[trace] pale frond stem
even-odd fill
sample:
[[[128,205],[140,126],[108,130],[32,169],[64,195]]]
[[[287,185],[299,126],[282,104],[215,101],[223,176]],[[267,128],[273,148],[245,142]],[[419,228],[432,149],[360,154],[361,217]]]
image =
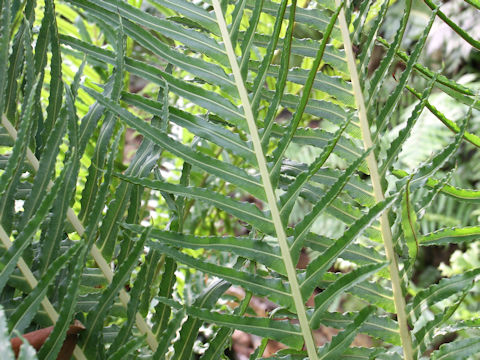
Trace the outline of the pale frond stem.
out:
[[[107,281],[111,284],[113,277],[113,273],[110,267],[98,248],[94,243],[90,253],[99,267]],[[138,328],[142,333],[147,335],[146,339],[148,344],[154,352],[158,346],[158,343],[151,329],[142,316],[137,311],[136,318],[136,323]],[[75,229],[79,236],[82,236],[85,232],[85,228],[71,207],[67,211],[67,218]],[[13,140],[16,140],[17,136],[16,130],[6,117],[2,113],[2,126],[4,126]],[[27,146],[27,152],[26,157],[30,163],[36,172],[39,168],[39,162],[31,150]],[[129,294],[123,289],[121,289],[119,295],[119,296],[121,302],[126,308],[130,300]],[[53,184],[50,180],[48,187],[49,189]]]
[[[394,248],[391,229],[389,223],[387,210],[382,213],[380,220],[382,235],[387,259],[389,262],[389,268],[395,305],[404,355],[404,360],[413,360],[412,345],[411,337],[407,322],[407,315],[405,301],[402,290],[398,264]],[[345,17],[344,10],[342,9],[339,16],[340,27],[343,40],[355,98],[358,109],[358,115],[360,122],[363,140],[365,150],[372,147],[372,141],[363,94],[358,75],[347,23]],[[385,197],[382,189],[377,160],[373,151],[367,157],[367,164],[369,169],[376,202],[384,201]],[[341,2],[336,0],[337,5]]]
[[[17,139],[17,133],[15,128],[14,127],[6,117],[3,113],[2,115],[2,125],[7,131],[14,141]],[[35,170],[36,171],[38,170],[39,166],[39,162],[31,150],[27,147],[26,157],[29,162]]]
[[[38,281],[35,277],[25,261],[20,257],[17,263],[17,266],[23,275],[25,279],[29,285],[32,290],[38,285]],[[47,297],[44,297],[41,301],[42,306],[54,325],[57,321],[59,317],[57,312]],[[11,247],[11,241],[8,235],[5,231],[2,225],[0,225],[0,237],[1,241],[7,250]],[[77,360],[87,360],[82,350],[79,346],[75,346],[74,351],[74,355]]]
[[[283,259],[286,269],[298,318],[308,354],[310,360],[318,360],[317,352],[312,333],[310,329],[303,300],[301,294],[295,267],[290,253],[285,230],[282,224],[278,208],[277,199],[273,189],[261,143],[248,95],[236,58],[228,33],[227,26],[220,5],[219,0],[212,1],[219,26],[225,46],[237,87],[242,103],[246,119],[254,148],[266,196],[268,205],[270,209]]]

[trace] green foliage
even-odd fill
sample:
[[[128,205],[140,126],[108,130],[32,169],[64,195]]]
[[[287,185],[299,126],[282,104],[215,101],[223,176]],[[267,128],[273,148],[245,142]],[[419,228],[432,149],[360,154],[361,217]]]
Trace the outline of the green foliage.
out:
[[[469,46],[478,49],[478,39],[430,0],[423,10],[427,15],[408,54],[403,49],[415,3],[409,0],[390,5],[390,1],[311,1],[307,7],[294,1],[246,0],[154,0],[147,2],[129,0],[1,1],[0,6],[0,219],[0,303],[0,340],[4,358],[12,358],[7,338],[53,325],[53,331],[35,356],[31,347],[22,347],[20,358],[56,359],[74,318],[84,324],[73,355],[77,359],[223,359],[234,329],[263,338],[261,347],[250,358],[261,359],[268,340],[276,340],[286,347],[270,359],[469,359],[479,352],[479,321],[455,321],[479,310],[471,305],[478,299],[478,242],[480,230],[469,213],[478,213],[478,176],[471,174],[465,152],[478,159],[478,91],[420,63],[434,22],[443,21]],[[441,265],[442,279],[422,287],[415,278],[419,261],[432,246],[469,246],[465,259],[455,254],[450,265]],[[249,303],[254,295],[270,301],[276,309],[265,316],[253,316]],[[438,97],[463,109],[463,118],[455,118],[432,102]],[[315,331],[324,326],[340,330],[329,343],[316,344]],[[359,333],[375,339],[376,348],[350,347]],[[419,130],[427,110],[442,135]],[[387,48],[377,67],[369,60],[377,45]],[[404,65],[396,82],[389,75],[398,62]],[[343,314],[340,305],[345,298],[357,305]],[[232,300],[230,287],[243,290],[245,298]],[[302,253],[308,255],[308,265],[296,268]],[[395,17],[393,36],[382,30]],[[410,96],[411,111],[403,113],[404,97]],[[470,0],[464,5],[478,13],[478,1]],[[414,140],[425,135],[432,145]],[[208,323],[214,334],[201,333]],[[415,156],[408,154],[413,142]]]

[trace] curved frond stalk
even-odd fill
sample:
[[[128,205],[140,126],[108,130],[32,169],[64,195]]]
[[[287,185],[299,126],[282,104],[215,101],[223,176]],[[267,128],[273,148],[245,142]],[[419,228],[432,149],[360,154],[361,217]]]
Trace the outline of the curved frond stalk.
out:
[[[467,42],[475,48],[480,50],[480,41],[476,40],[472,37],[465,31],[461,28],[453,21],[445,15],[442,11],[438,11],[437,15],[441,19],[454,31]],[[425,4],[429,6],[432,10],[436,9],[438,7],[430,0],[424,0]]]
[[[472,96],[474,96],[475,92],[468,88],[448,78],[441,74],[437,74],[428,68],[419,63],[415,63],[414,68],[416,72],[427,80],[432,78],[437,75],[437,84],[441,89],[443,85],[443,89],[448,88],[455,92]],[[409,61],[410,56],[403,51],[398,49],[395,54],[396,57],[406,63]],[[392,45],[389,44],[388,41],[381,37],[382,36],[377,36],[376,39],[377,43],[383,46],[388,50]]]
[[[465,2],[466,2],[480,10],[480,1],[478,0],[465,0]]]
[[[92,256],[104,275],[108,282],[111,283],[113,279],[113,273],[109,265],[96,245],[94,243],[90,251]],[[150,348],[155,351],[158,346],[158,343],[152,331],[141,314],[137,312],[136,317],[136,324],[139,330],[144,334],[146,334],[146,340]],[[80,237],[85,233],[85,228],[71,207],[67,211],[67,219],[72,225]],[[2,113],[2,126],[4,126],[12,139],[15,141],[17,137],[16,130],[6,117]],[[30,149],[27,147],[26,158],[36,172],[39,168],[39,161]],[[122,288],[119,293],[119,297],[122,304],[126,307],[130,300],[129,294]],[[49,189],[53,184],[50,180]],[[30,271],[27,266],[28,271]]]
[[[380,220],[383,240],[387,259],[389,262],[389,270],[397,315],[405,360],[413,360],[412,344],[410,332],[407,322],[407,317],[405,301],[402,290],[400,277],[397,260],[394,248],[391,229],[389,225],[388,212],[386,211],[382,213]],[[343,9],[339,15],[339,22],[343,40],[355,98],[358,109],[358,114],[365,150],[373,146],[362,89],[360,84],[348,28]],[[385,198],[381,184],[381,178],[379,173],[377,161],[373,151],[367,157],[367,164],[369,169],[376,202],[383,201]],[[336,5],[340,4],[340,0],[336,0]]]
[[[270,177],[257,128],[248,95],[236,58],[228,32],[227,26],[222,11],[219,0],[213,0],[212,2],[230,63],[237,87],[242,103],[246,119],[254,148],[266,196],[268,205],[270,209],[277,237],[286,269],[298,318],[308,354],[310,360],[318,360],[317,352],[312,333],[310,329],[303,300],[301,293],[294,263],[290,253],[285,230],[282,223],[275,194]]]
[[[453,132],[456,134],[461,130],[457,123],[449,119],[433,105],[425,99],[425,107],[434,115],[446,126]],[[473,133],[468,133],[470,132],[465,131],[463,136],[465,140],[469,142],[476,147],[480,148],[480,137]],[[407,85],[405,88],[416,97],[421,100],[422,95],[417,91],[413,88]]]

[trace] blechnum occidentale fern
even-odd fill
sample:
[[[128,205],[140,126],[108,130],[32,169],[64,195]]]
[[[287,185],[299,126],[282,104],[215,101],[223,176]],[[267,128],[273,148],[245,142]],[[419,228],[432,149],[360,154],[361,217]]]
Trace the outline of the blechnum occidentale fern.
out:
[[[56,359],[73,318],[85,325],[72,355],[78,359],[151,357],[155,359],[221,359],[229,346],[234,328],[264,339],[250,359],[262,358],[268,340],[276,340],[286,347],[272,358],[297,359],[472,358],[480,349],[479,320],[454,322],[455,311],[480,275],[478,268],[419,289],[411,280],[419,247],[475,241],[480,233],[479,227],[445,228],[429,234],[421,233],[418,223],[436,197],[446,196],[474,204],[480,201],[479,191],[455,187],[438,171],[450,165],[463,142],[480,148],[480,138],[469,130],[469,116],[480,109],[475,92],[420,64],[420,57],[433,22],[444,21],[478,51],[478,42],[427,0],[432,15],[408,56],[400,47],[411,16],[412,0],[406,0],[395,37],[388,41],[377,35],[388,14],[389,1],[335,1],[205,0],[152,0],[148,2],[114,0],[0,1],[0,109],[2,114],[0,196],[0,285],[6,321],[0,313],[1,339],[52,325],[54,329],[37,354],[40,359]],[[398,157],[422,111],[430,111],[452,131],[451,143],[413,170],[402,169]],[[469,107],[469,115],[459,123],[449,120],[428,101],[433,91],[442,91]],[[390,144],[381,141],[391,130],[390,119],[407,91],[419,98],[404,128]],[[276,309],[263,317],[248,305],[253,296],[267,298]],[[361,300],[357,311],[342,313],[337,301],[347,294]],[[340,330],[330,342],[318,344],[314,333],[326,326]],[[374,45],[384,46],[385,54],[374,72],[367,70]],[[132,158],[123,147],[132,129],[142,137]],[[392,64],[404,63],[388,98],[384,96]],[[349,347],[360,332],[375,340],[376,347]],[[215,330],[198,352],[198,334],[203,325]],[[333,218],[341,232],[329,237],[322,225]],[[414,75],[425,78],[425,89],[414,89],[409,82]],[[296,268],[302,252],[310,254],[306,269]],[[336,272],[339,259],[348,260],[348,272]],[[307,149],[315,155],[307,161],[297,154]],[[447,334],[458,338],[437,348]],[[232,285],[242,296],[232,301]],[[480,8],[477,0],[470,0],[469,6]]]

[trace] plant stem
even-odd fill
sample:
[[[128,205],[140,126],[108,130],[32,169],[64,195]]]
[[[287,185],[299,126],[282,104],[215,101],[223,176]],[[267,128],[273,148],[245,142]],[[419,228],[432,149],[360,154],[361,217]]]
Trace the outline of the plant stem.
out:
[[[388,210],[382,213],[380,220],[382,235],[387,259],[389,262],[389,268],[395,305],[404,355],[404,360],[413,360],[411,337],[407,322],[407,317],[405,301],[402,290],[397,260],[392,239],[392,234],[388,218]],[[358,75],[347,23],[346,22],[344,10],[342,9],[339,15],[340,26],[350,74],[356,102],[358,109],[358,114],[365,150],[373,146],[363,94]],[[375,199],[377,203],[385,199],[381,183],[381,179],[378,169],[378,164],[373,151],[367,157],[366,161],[369,169],[374,192]],[[341,1],[336,0],[337,6]]]
[[[279,213],[276,196],[274,192],[257,128],[245,85],[243,80],[229,36],[227,27],[220,4],[218,0],[212,0],[213,5],[226,50],[241,100],[257,160],[268,203],[281,251],[282,256],[286,269],[289,282],[291,287],[292,295],[305,344],[310,360],[318,360],[317,352],[312,333],[310,329],[302,296],[300,290],[295,265],[290,253],[285,231]]]

